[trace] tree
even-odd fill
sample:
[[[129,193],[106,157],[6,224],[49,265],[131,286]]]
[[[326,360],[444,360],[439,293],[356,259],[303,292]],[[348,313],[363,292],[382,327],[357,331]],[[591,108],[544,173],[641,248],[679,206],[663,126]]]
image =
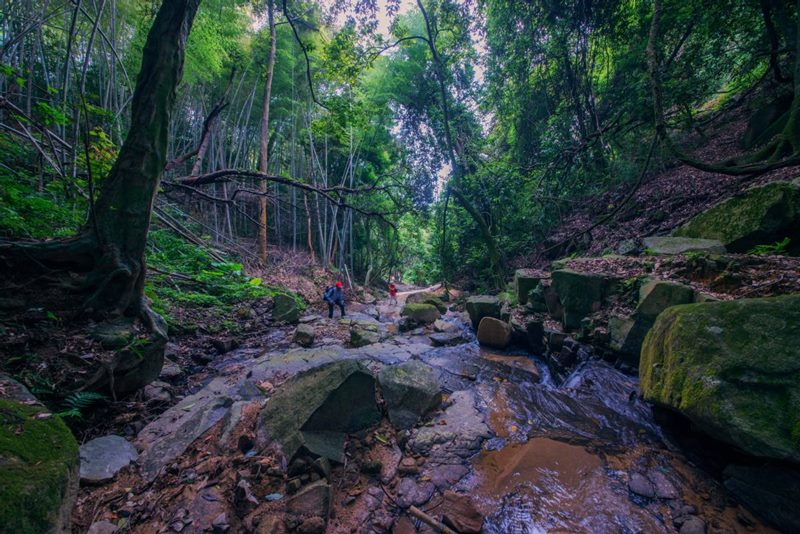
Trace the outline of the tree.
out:
[[[110,364],[110,368],[92,380],[93,384],[116,383],[116,390],[133,390],[150,380],[153,368],[162,366],[165,338],[160,319],[146,304],[143,293],[146,272],[145,249],[153,204],[167,161],[168,127],[183,69],[186,43],[200,0],[165,0],[157,13],[144,46],[141,68],[132,100],[130,129],[117,159],[90,209],[88,222],[76,237],[41,243],[7,242],[0,244],[0,259],[10,280],[48,275],[55,289],[63,292],[65,301],[72,301],[76,293],[83,297],[77,302],[78,311],[99,318],[122,316],[139,318],[155,335],[145,355],[132,361],[123,354]],[[90,175],[90,194],[93,200],[95,194]],[[143,366],[149,369],[145,374],[137,372]],[[123,376],[114,377],[118,370]]]
[[[261,122],[260,157],[259,172],[267,175],[269,160],[269,131],[270,105],[276,50],[276,29],[274,15],[274,0],[267,0],[268,22],[268,29],[270,36],[269,52],[268,56]],[[260,194],[259,201],[259,220],[258,253],[262,265],[267,263],[267,181],[261,180],[259,188]]]

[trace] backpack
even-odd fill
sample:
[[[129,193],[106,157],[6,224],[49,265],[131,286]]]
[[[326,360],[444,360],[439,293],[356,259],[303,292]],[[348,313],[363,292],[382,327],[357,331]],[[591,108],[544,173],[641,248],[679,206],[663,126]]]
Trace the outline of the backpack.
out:
[[[332,298],[333,296],[334,291],[334,287],[330,286],[332,287],[327,287],[324,293],[323,294],[323,300],[328,300]]]

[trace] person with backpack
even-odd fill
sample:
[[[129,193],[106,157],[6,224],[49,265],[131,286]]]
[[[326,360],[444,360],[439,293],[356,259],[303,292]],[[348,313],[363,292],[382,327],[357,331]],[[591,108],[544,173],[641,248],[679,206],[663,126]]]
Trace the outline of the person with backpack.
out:
[[[344,298],[343,285],[341,281],[337,281],[335,286],[327,288],[323,296],[324,300],[327,302],[329,311],[328,317],[333,319],[334,305],[338,305],[341,311],[341,317],[345,317]]]

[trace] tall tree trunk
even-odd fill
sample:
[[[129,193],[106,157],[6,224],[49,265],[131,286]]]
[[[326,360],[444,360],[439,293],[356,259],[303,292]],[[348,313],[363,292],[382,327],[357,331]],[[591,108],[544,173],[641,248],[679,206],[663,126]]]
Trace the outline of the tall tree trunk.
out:
[[[270,48],[267,67],[261,124],[260,159],[259,172],[267,174],[268,170],[269,123],[271,92],[276,50],[276,33],[274,15],[274,0],[267,0],[270,41]],[[258,255],[262,264],[266,264],[267,260],[267,184],[265,180],[260,181],[259,216]]]

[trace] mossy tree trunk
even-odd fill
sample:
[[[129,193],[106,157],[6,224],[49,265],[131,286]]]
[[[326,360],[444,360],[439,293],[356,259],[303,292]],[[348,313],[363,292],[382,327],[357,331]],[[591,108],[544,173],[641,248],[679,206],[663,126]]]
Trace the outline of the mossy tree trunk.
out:
[[[88,223],[76,237],[47,243],[7,243],[0,246],[0,256],[9,272],[18,273],[20,265],[26,265],[25,274],[70,272],[79,283],[69,286],[69,290],[78,290],[87,296],[82,302],[81,310],[95,316],[126,315],[152,319],[142,301],[145,276],[145,248],[153,204],[167,161],[167,145],[168,127],[176,96],[176,89],[182,74],[186,43],[200,0],[165,0],[158,11],[145,44],[141,69],[132,99],[130,128],[119,154],[91,210]]]

